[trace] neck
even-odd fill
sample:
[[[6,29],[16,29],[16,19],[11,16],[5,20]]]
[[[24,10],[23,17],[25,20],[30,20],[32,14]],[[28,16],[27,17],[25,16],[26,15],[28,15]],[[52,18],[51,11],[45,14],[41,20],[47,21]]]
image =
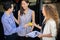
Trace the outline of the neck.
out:
[[[10,12],[9,11],[5,11],[7,15],[10,15]]]
[[[26,8],[25,11],[28,11],[29,8]]]
[[[28,8],[24,11],[25,15],[28,11]]]
[[[48,20],[52,17],[45,17],[45,20]]]
[[[27,6],[26,10],[30,9],[28,8]]]

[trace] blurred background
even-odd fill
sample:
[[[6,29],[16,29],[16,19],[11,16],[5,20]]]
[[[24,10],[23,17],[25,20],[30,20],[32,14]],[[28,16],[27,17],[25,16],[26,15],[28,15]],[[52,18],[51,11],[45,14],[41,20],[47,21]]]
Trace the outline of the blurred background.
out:
[[[60,0],[29,0],[29,4],[30,2],[29,7],[30,8],[35,11],[35,16],[36,14],[35,18],[35,22],[40,25],[42,25],[42,22],[44,18],[42,14],[42,5],[45,4],[51,4],[55,5],[58,11],[59,15],[60,18]],[[0,0],[0,40],[4,40],[3,27],[2,28],[1,18],[4,12],[3,5],[4,2],[9,1],[11,2],[12,1],[14,4],[15,5],[14,9],[13,13],[14,11],[14,15],[17,19],[17,13],[20,8],[19,5],[20,7],[21,0],[4,0]],[[34,28],[34,30],[41,31],[37,28]],[[59,40],[60,36],[59,34],[58,36],[58,40]],[[41,39],[37,38],[35,38],[39,40]],[[16,25],[18,26],[17,23]],[[59,27],[59,29],[60,29],[60,28]],[[60,32],[59,31],[59,33],[60,33]]]

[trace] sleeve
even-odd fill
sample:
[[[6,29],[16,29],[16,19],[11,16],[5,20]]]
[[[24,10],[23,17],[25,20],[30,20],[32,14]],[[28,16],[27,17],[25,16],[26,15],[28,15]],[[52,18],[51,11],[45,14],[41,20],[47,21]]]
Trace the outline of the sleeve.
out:
[[[15,33],[16,32],[16,28],[13,29],[11,25],[9,24],[8,20],[4,19],[1,20],[4,28],[6,28],[6,30],[10,33]]]
[[[55,37],[57,33],[56,22],[54,21],[52,21],[50,22],[51,26],[51,33],[53,37]]]

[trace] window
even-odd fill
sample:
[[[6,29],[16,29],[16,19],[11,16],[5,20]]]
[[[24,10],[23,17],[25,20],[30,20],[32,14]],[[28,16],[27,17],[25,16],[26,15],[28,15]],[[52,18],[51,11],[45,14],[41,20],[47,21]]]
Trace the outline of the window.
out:
[[[30,6],[35,5],[36,5],[36,1],[38,0],[29,0]]]

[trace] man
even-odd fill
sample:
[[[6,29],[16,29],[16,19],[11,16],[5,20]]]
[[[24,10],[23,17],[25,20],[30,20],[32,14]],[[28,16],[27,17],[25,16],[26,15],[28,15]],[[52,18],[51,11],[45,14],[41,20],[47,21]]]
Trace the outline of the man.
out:
[[[1,21],[3,25],[4,30],[5,40],[16,40],[17,36],[16,32],[19,31],[19,26],[17,29],[16,27],[14,17],[12,12],[13,10],[13,4],[11,2],[8,2],[4,3],[3,7],[5,10],[5,11],[2,17]]]

